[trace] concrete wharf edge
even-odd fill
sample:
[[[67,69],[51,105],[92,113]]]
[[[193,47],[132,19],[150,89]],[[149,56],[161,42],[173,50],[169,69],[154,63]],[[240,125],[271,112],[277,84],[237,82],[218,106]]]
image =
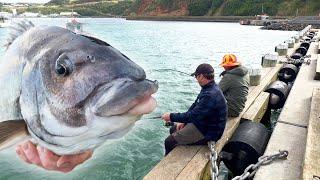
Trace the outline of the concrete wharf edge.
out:
[[[289,154],[286,160],[278,160],[268,165],[261,167],[257,172],[254,179],[257,180],[271,180],[275,179],[280,180],[298,180],[302,179],[302,174],[303,164],[306,146],[307,134],[307,128],[298,126],[299,125],[306,126],[309,124],[309,118],[311,103],[311,99],[314,87],[320,86],[320,82],[314,80],[316,69],[316,63],[318,56],[318,46],[319,42],[312,42],[308,51],[307,55],[311,55],[311,64],[309,65],[303,64],[301,67],[297,77],[288,97],[284,107],[279,117],[278,121],[283,121],[291,123],[291,124],[280,123],[278,122],[275,127],[265,152],[264,155],[270,155],[275,153],[280,150],[288,150]],[[318,31],[318,37],[320,35]],[[296,124],[297,126],[293,125],[292,124]]]
[[[306,149],[304,162],[303,169],[303,180],[307,180],[315,178],[313,177],[315,176],[320,178],[320,132],[320,86],[316,88],[314,88],[313,93],[311,104],[311,108],[310,113],[308,131],[307,136]]]
[[[318,56],[316,68],[316,72],[314,80],[315,79],[316,80],[320,80],[320,59],[319,61],[320,57],[320,56]],[[318,53],[320,53],[320,45],[318,48]]]

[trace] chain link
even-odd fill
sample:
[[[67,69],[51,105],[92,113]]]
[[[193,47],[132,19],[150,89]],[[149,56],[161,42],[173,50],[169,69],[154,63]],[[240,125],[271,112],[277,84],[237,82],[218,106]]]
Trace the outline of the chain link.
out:
[[[285,159],[288,155],[288,151],[284,150],[284,151],[279,150],[279,153],[278,153],[271,155],[262,156],[258,158],[258,162],[256,164],[252,164],[247,167],[244,171],[242,175],[234,177],[232,180],[244,180],[248,178],[253,178],[253,177],[259,168],[260,167],[263,165],[265,165],[269,164],[273,161],[277,159]]]
[[[217,164],[218,154],[215,149],[215,142],[213,141],[209,141],[208,144],[209,148],[211,152],[210,154],[211,166],[210,173],[211,171],[211,179],[214,180],[218,180],[218,176],[219,170]]]
[[[289,58],[288,60],[280,61],[279,62],[279,63],[288,64],[303,64],[310,65],[311,61],[310,59],[305,60],[307,59],[293,59]]]

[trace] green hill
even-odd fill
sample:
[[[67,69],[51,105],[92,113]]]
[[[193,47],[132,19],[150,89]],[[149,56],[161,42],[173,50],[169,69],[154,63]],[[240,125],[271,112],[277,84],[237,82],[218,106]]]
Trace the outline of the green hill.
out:
[[[261,14],[262,10],[266,13],[273,16],[312,16],[320,14],[320,0],[52,0],[44,5],[33,5],[27,8],[19,8],[17,12],[21,13],[26,11],[31,12],[40,12],[43,14],[58,13],[62,11],[71,11],[71,9],[79,13],[83,16],[97,16],[120,15],[149,16],[201,16],[205,15],[214,16],[253,16],[257,14]],[[1,8],[0,4],[0,10],[6,10],[5,8]]]
[[[312,15],[318,15],[320,12],[320,0],[171,0],[137,0],[133,2],[133,7],[140,7],[140,9],[131,9],[139,15],[149,14],[155,11],[160,8],[172,11],[179,9],[181,4],[187,4],[188,13],[187,15],[211,15],[234,16],[252,16],[257,14],[261,14],[262,10],[266,13],[270,15],[289,16],[293,16],[297,14],[301,16]],[[146,7],[146,3],[148,6]]]

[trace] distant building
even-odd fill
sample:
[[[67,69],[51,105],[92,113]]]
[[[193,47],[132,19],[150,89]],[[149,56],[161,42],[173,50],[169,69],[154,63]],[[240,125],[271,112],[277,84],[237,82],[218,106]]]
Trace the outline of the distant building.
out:
[[[58,14],[49,14],[48,17],[55,18],[61,16]]]
[[[15,7],[29,7],[30,5],[31,4],[23,3],[17,3],[12,5]]]
[[[256,20],[268,20],[269,18],[270,17],[266,14],[262,14],[260,15],[256,15]]]
[[[38,13],[24,12],[25,13],[18,15],[21,17],[38,17],[42,16]]]
[[[14,7],[13,6],[8,4],[4,4],[3,7],[10,8]]]
[[[62,12],[61,11],[60,16],[67,17],[78,17],[81,15],[76,12]]]

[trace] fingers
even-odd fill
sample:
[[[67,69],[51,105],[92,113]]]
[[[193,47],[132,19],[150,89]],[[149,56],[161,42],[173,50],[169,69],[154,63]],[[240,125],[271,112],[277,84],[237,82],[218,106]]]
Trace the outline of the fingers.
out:
[[[37,149],[35,145],[29,141],[23,145],[24,152],[27,157],[27,159],[28,159],[30,163],[38,165],[41,165],[41,163]]]
[[[166,121],[170,121],[170,113],[164,113],[161,117],[162,119]]]
[[[18,145],[16,149],[16,152],[20,158],[21,159],[25,162],[28,163],[30,163],[27,158],[22,148],[22,145]]]
[[[17,147],[16,151],[20,158],[24,160],[26,162],[32,164],[41,165],[41,162],[36,148],[34,144],[33,144],[29,141],[26,142],[18,146],[18,149]]]
[[[61,169],[61,170],[66,169],[71,169],[71,170],[78,165],[82,163],[91,157],[93,153],[92,151],[87,151],[85,152],[80,154],[72,155],[65,155],[59,158],[58,162],[57,163],[57,167]]]
[[[37,148],[38,152],[42,167],[48,170],[55,170],[57,169],[57,165],[56,165],[59,158],[60,157],[54,154],[54,153],[50,151],[45,148],[38,146]]]
[[[31,164],[35,164],[48,170],[53,170],[63,172],[68,172],[72,170],[78,165],[82,163],[91,157],[93,153],[94,152],[90,150],[80,154],[72,155],[67,155],[59,156],[55,154],[49,150],[45,148],[38,146],[37,147],[29,141],[17,146],[16,151],[16,152],[22,160],[26,162]]]

